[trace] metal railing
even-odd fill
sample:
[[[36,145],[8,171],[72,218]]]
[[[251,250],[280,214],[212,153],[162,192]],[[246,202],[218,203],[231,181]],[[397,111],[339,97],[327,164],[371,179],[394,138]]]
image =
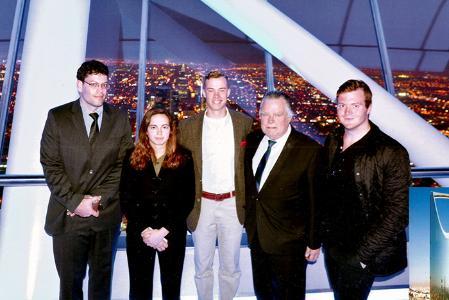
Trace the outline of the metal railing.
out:
[[[412,169],[412,177],[415,178],[449,178],[449,167],[434,167],[430,168],[424,167],[415,167],[413,168]]]
[[[7,174],[0,174],[0,186],[8,187],[27,186],[37,186],[46,185],[46,182],[44,176],[40,174],[38,175],[25,175],[13,174],[15,175]],[[424,167],[413,167],[412,170],[412,177],[416,179],[417,178],[449,178],[449,167],[434,167],[430,168]]]
[[[0,186],[8,187],[27,186],[37,186],[46,185],[46,181],[43,175],[39,174],[40,175],[19,175],[1,174],[0,177]]]
[[[43,175],[16,175],[2,174],[0,177],[0,187],[9,187],[32,186],[42,186],[47,184]],[[449,178],[449,167],[440,167],[436,168],[412,168],[412,174],[413,178]],[[126,249],[126,243],[125,238],[126,234],[122,232],[118,241],[117,249],[122,250]],[[186,247],[193,247],[193,243],[192,238],[190,234],[188,234],[186,240]],[[242,236],[241,245],[243,246],[247,246],[247,240],[246,231]]]

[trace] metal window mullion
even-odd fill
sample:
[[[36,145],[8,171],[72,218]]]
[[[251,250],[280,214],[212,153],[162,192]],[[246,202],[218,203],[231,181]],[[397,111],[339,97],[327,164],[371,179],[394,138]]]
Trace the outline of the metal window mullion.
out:
[[[268,51],[264,51],[265,55],[266,73],[266,77],[267,91],[275,91],[274,82],[273,67],[272,56]]]
[[[385,37],[382,24],[378,2],[377,0],[370,0],[370,4],[376,35],[381,63],[386,88],[389,93],[394,96],[395,95],[395,91],[393,82],[393,78],[388,53],[388,49],[387,49]]]
[[[7,125],[9,101],[11,96],[13,83],[13,79],[15,68],[18,51],[18,48],[21,30],[23,25],[23,17],[25,8],[25,4],[26,0],[17,0],[10,41],[5,69],[5,75],[2,87],[2,93],[0,101],[0,134],[1,138],[0,143],[0,155],[3,154],[6,126]]]
[[[142,7],[141,22],[140,37],[139,58],[138,81],[138,97],[137,101],[136,122],[136,134],[135,139],[138,140],[140,124],[143,118],[145,107],[145,94],[146,72],[147,50],[148,21],[149,7],[149,0],[142,0]]]

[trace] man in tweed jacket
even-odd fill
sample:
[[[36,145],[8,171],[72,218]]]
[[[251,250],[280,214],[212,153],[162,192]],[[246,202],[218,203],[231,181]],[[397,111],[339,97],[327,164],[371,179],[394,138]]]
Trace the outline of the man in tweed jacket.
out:
[[[195,280],[199,299],[204,300],[213,299],[213,272],[212,268],[216,243],[218,239],[218,248],[220,261],[219,276],[219,288],[220,300],[233,299],[237,291],[240,279],[239,257],[241,237],[244,218],[244,170],[243,165],[245,138],[252,128],[252,119],[240,113],[227,109],[226,104],[230,91],[227,77],[220,72],[214,71],[205,76],[204,91],[206,98],[206,111],[181,122],[179,134],[179,143],[192,152],[195,167],[196,197],[194,207],[187,219],[187,225],[192,234],[195,246],[194,254],[195,260]]]

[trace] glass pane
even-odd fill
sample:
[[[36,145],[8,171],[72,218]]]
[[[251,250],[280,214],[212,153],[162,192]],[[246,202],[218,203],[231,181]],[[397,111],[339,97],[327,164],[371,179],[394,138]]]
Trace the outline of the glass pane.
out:
[[[23,17],[22,31],[20,34],[16,59],[13,65],[13,75],[11,83],[10,94],[8,101],[7,117],[4,136],[3,145],[0,161],[0,174],[4,174],[6,170],[12,122],[16,98],[17,85],[20,73],[20,66],[23,42],[24,30],[26,23],[27,10],[28,6],[26,5]],[[4,82],[7,70],[6,67],[8,56],[15,13],[17,1],[4,0],[0,0],[0,79],[0,96],[2,96],[5,89]],[[1,202],[3,187],[0,187],[0,205],[1,207]]]
[[[0,15],[0,60],[2,65],[0,81],[1,83],[3,82],[4,66],[7,57],[9,44],[13,22],[16,4],[16,1],[6,0],[0,0],[0,8],[1,6]],[[0,89],[1,91],[1,84]]]
[[[321,143],[323,143],[326,136],[334,126],[336,121],[336,114],[335,105],[329,99],[300,76],[282,63],[275,59],[274,67],[275,89],[286,92],[293,100],[291,104],[293,111],[295,115],[292,121],[292,125],[299,131],[307,135]]]
[[[135,126],[137,95],[138,67],[139,40],[140,34],[141,5],[142,1],[117,1],[99,0],[91,2],[86,57],[86,59],[98,59],[104,62],[110,68],[110,80],[111,86],[109,90],[109,95],[106,101],[128,112],[134,132]]]
[[[13,24],[16,5],[16,1],[0,0],[0,8],[1,6],[0,15],[0,95],[2,95],[4,89],[3,85],[5,77],[7,59],[10,42],[12,28]],[[0,173],[4,173],[6,169],[6,163],[8,147],[9,142],[13,108],[14,108],[16,85],[19,73],[18,69],[14,75],[13,87],[11,92],[10,103],[8,111],[8,124],[5,130],[5,138],[3,152],[1,154]]]
[[[181,118],[185,118],[197,112],[205,107],[201,94],[202,77],[212,70],[220,68],[229,78],[229,83],[231,90],[229,106],[234,109],[245,112],[254,117],[256,110],[256,98],[261,96],[266,90],[264,52],[236,28],[201,2],[189,2],[181,6],[178,1],[152,1],[150,20],[150,34],[148,46],[148,60],[147,107],[159,102],[168,107]]]
[[[309,1],[293,1],[271,0],[269,2],[287,16],[333,50],[340,55],[350,63],[361,70],[367,75],[383,85],[383,80],[379,80],[381,65],[371,10],[369,1],[329,1],[325,0]]]
[[[424,2],[417,0],[407,1],[401,0],[399,1],[380,1],[380,5],[393,73],[396,95],[399,99],[442,133],[449,137],[449,116],[448,112],[449,96],[449,77],[447,72],[449,64],[449,52],[448,48],[449,38],[447,31],[449,24],[449,6],[440,1],[428,1]],[[406,11],[402,8],[407,5]]]

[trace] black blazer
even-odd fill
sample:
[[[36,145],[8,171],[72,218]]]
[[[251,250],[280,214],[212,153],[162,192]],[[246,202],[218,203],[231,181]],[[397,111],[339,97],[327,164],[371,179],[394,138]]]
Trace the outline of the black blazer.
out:
[[[193,162],[190,152],[178,146],[178,151],[180,151],[184,157],[184,161],[181,165],[174,169],[167,168],[163,166],[160,171],[157,177],[153,165],[150,161],[144,170],[136,170],[131,167],[129,158],[132,152],[131,150],[125,158],[122,172],[120,190],[120,196],[122,212],[126,215],[128,220],[127,233],[140,236],[140,234],[145,228],[150,227],[157,229],[164,227],[170,232],[168,236],[177,232],[185,238],[186,230],[186,219],[193,206],[195,194],[195,184]]]
[[[77,100],[49,110],[41,141],[40,158],[47,184],[51,192],[45,224],[45,229],[48,234],[55,235],[71,231],[90,228],[94,230],[104,230],[117,225],[121,222],[118,193],[120,176],[123,158],[127,150],[133,146],[129,121],[126,113],[105,103],[103,107],[102,127],[91,149],[88,139],[88,135],[85,127],[79,100]],[[66,215],[66,210],[73,212],[86,194],[102,196],[101,203],[104,209],[100,211],[99,218],[91,217],[83,218],[78,216],[70,217]]]
[[[258,238],[261,248],[266,252],[272,254],[299,254],[303,251],[305,246],[315,249],[321,247],[317,232],[318,228],[318,222],[315,199],[315,173],[320,145],[292,128],[291,133],[280,155],[261,190],[257,192],[252,166],[252,159],[264,135],[260,130],[250,133],[247,138],[247,148],[245,156],[246,200],[246,220],[245,224],[250,246]]]

